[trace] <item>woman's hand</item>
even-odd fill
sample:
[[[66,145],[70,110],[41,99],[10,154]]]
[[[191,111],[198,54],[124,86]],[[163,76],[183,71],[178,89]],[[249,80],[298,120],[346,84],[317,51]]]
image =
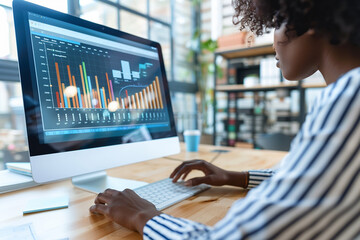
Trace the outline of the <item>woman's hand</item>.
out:
[[[90,207],[90,213],[100,214],[104,215],[109,218],[113,221],[129,229],[137,231],[142,235],[143,233],[143,229],[147,221],[156,216],[161,214],[161,212],[157,210],[153,204],[139,197],[133,190],[127,189],[121,192],[116,190],[110,189],[106,189],[103,193],[99,193],[95,200],[95,205]]]
[[[248,172],[237,172],[227,171],[220,168],[210,163],[203,160],[193,160],[184,162],[180,165],[171,173],[170,178],[173,178],[173,182],[177,182],[182,177],[183,181],[192,170],[200,170],[206,175],[202,177],[197,177],[190,179],[185,182],[185,185],[190,186],[194,186],[203,183],[215,186],[230,185],[246,188],[247,186]]]

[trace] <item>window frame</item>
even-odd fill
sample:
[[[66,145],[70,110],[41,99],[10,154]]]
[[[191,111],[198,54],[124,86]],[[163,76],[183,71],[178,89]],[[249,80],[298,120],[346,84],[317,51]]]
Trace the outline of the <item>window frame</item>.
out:
[[[120,31],[120,11],[126,11],[137,16],[144,18],[147,22],[147,36],[150,40],[151,26],[150,22],[155,22],[160,24],[165,27],[169,28],[170,36],[170,69],[170,77],[168,75],[169,85],[171,92],[175,92],[196,93],[198,90],[198,86],[196,82],[197,76],[198,78],[198,74],[194,69],[192,76],[194,83],[188,83],[179,81],[175,78],[174,69],[174,29],[173,27],[175,20],[174,14],[175,10],[175,0],[170,0],[170,6],[171,22],[169,23],[162,20],[154,17],[150,15],[150,0],[146,0],[147,8],[146,6],[147,11],[146,14],[135,10],[121,4],[121,0],[117,0],[116,2],[108,0],[94,0],[98,2],[117,8],[117,26]],[[68,13],[80,18],[81,8],[79,0],[68,0]],[[198,12],[194,11],[193,14],[193,22],[197,22],[198,16],[197,17]],[[188,63],[190,64],[197,64],[197,54],[194,61],[194,63]],[[193,28],[197,26],[194,23]]]
[[[116,8],[117,10],[117,25],[120,30],[120,10],[129,12],[130,13],[143,18],[147,20],[147,37],[150,38],[151,30],[151,22],[159,23],[170,30],[170,65],[170,76],[168,76],[171,97],[175,97],[176,92],[177,93],[191,94],[195,96],[199,89],[197,81],[201,78],[200,64],[198,58],[200,49],[193,50],[194,56],[192,62],[181,62],[181,64],[187,64],[193,67],[191,73],[192,83],[180,81],[175,77],[174,70],[174,34],[175,14],[175,0],[170,0],[170,22],[166,22],[157,18],[150,16],[150,0],[146,0],[147,6],[147,10],[146,14],[127,7],[121,4],[121,0],[117,0],[116,2],[108,0],[94,0],[97,2],[103,3]],[[17,61],[11,60],[0,59],[0,81],[15,82],[20,82],[20,78],[18,70],[18,65]],[[81,12],[80,0],[67,0],[68,6],[68,13],[80,18]],[[200,26],[200,9],[196,8],[193,8],[192,13],[192,31],[193,37]],[[6,9],[12,9],[12,7],[2,4],[0,6]],[[197,40],[200,44],[200,35]],[[197,114],[197,112],[193,113],[186,113],[189,114]],[[174,113],[177,114],[184,114],[182,113]]]
[[[150,37],[151,28],[150,23],[151,21],[156,22],[170,29],[170,41],[171,63],[170,76],[168,76],[170,89],[173,93],[174,92],[197,93],[198,87],[196,80],[199,79],[199,72],[195,69],[192,74],[193,83],[188,83],[179,81],[175,78],[174,73],[174,30],[173,26],[175,21],[174,16],[175,0],[170,0],[170,4],[171,22],[169,23],[159,19],[150,16],[150,0],[147,0],[147,13],[145,14],[125,6],[121,4],[120,0],[118,0],[115,2],[108,0],[95,0],[97,1],[115,7],[118,11],[117,22],[118,28],[120,28],[120,10],[126,11],[133,14],[146,19],[148,25],[147,34],[149,39]],[[20,79],[17,70],[17,61],[9,60],[3,60],[3,58],[0,62],[0,71],[2,78],[0,81],[20,81]],[[68,0],[68,13],[75,16],[80,17],[81,9],[79,0]],[[198,21],[198,13],[195,9],[193,12],[193,28],[196,28]],[[194,61],[193,63],[187,63],[197,65],[198,65],[197,54],[195,54]],[[1,7],[8,9],[13,9],[5,4],[0,4],[0,8]],[[14,67],[16,64],[16,70]]]
[[[18,62],[13,60],[10,60],[0,59],[0,77],[1,75],[0,81],[9,82],[20,82],[19,72],[18,67]]]
[[[175,10],[175,0],[170,0],[170,23],[164,21],[151,16],[150,13],[150,0],[146,0],[146,14],[135,10],[121,4],[121,0],[112,1],[108,0],[95,0],[95,1],[117,8],[117,26],[120,31],[120,19],[121,11],[126,11],[132,14],[145,19],[147,22],[147,38],[151,38],[151,22],[155,22],[169,28],[170,36],[170,75],[168,78],[170,93],[170,95],[173,99],[177,93],[192,94],[196,99],[196,94],[199,90],[197,81],[201,78],[200,64],[199,60],[200,46],[200,34],[197,39],[198,49],[193,50],[193,62],[180,62],[185,65],[193,66],[192,73],[192,83],[179,81],[175,78],[174,61],[174,38]],[[200,28],[201,18],[200,16],[201,12],[200,8],[193,7],[192,12],[192,36],[196,35]],[[80,0],[68,0],[68,13],[80,18],[81,12]],[[186,113],[173,111],[175,116],[189,115],[194,116],[195,125],[198,129],[198,111]],[[194,103],[194,105],[196,110],[196,100]],[[182,129],[177,129],[181,132]]]

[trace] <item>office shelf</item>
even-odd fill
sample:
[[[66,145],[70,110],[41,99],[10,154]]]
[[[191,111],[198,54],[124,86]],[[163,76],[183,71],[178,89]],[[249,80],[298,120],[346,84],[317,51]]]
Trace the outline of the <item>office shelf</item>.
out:
[[[269,45],[257,46],[248,48],[236,47],[222,48],[215,51],[214,63],[215,67],[214,78],[214,84],[215,88],[214,93],[214,123],[218,122],[217,115],[218,113],[217,106],[216,92],[220,92],[227,93],[227,111],[222,111],[227,113],[226,119],[223,119],[225,131],[218,135],[216,124],[214,124],[214,136],[213,140],[214,144],[221,142],[225,142],[229,145],[235,146],[239,146],[237,137],[239,129],[240,119],[239,114],[244,114],[237,102],[240,95],[236,93],[253,92],[264,92],[275,91],[279,89],[285,89],[289,91],[295,90],[299,91],[299,112],[296,117],[290,115],[288,116],[282,116],[282,121],[279,122],[287,121],[298,124],[300,127],[305,118],[306,111],[305,102],[305,90],[312,88],[322,88],[327,85],[320,83],[303,83],[303,81],[285,82],[280,78],[280,83],[268,85],[258,84],[260,85],[246,86],[242,84],[237,84],[239,79],[234,82],[234,76],[230,82],[234,84],[217,84],[217,62],[216,60],[217,56],[221,56],[227,61],[228,67],[230,66],[234,67],[234,63],[243,62],[242,60],[249,58],[257,59],[256,57],[275,55],[273,47],[270,43]],[[236,66],[237,76],[243,79],[248,74],[259,73],[259,65],[246,65]],[[258,129],[256,119],[259,115],[254,112],[256,108],[252,108],[253,113],[245,115],[252,118],[251,131],[251,139],[246,139],[256,147],[255,137],[259,133],[255,130]],[[217,137],[223,137],[225,133],[228,139],[217,141]],[[266,118],[264,108],[263,111],[260,115],[261,116]],[[265,129],[263,121],[261,129]],[[228,74],[227,83],[230,79]]]
[[[304,83],[300,86],[303,88],[307,88],[305,89],[310,88],[323,88],[327,86],[325,83]]]
[[[245,86],[241,84],[227,85],[217,85],[216,87],[216,91],[230,92],[234,91],[238,92],[255,91],[270,91],[275,90],[280,88],[289,89],[294,89],[299,87],[299,83],[295,82],[296,83],[281,83],[274,85],[263,85]]]
[[[220,55],[227,59],[244,58],[264,55],[275,54],[274,50],[272,45],[265,45],[261,46],[256,46],[248,48],[241,47],[239,48],[230,47],[228,48],[224,48],[218,49],[215,53],[216,55]]]

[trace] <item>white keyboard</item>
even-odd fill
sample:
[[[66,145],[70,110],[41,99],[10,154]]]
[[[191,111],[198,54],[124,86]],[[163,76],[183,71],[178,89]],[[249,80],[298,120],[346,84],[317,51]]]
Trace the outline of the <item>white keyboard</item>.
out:
[[[184,186],[183,182],[173,183],[171,178],[167,178],[144,186],[133,190],[139,195],[139,196],[147,200],[152,203],[156,206],[157,210],[162,210],[174,204],[186,199],[199,193],[211,187],[207,185],[203,184],[198,186],[190,187]]]

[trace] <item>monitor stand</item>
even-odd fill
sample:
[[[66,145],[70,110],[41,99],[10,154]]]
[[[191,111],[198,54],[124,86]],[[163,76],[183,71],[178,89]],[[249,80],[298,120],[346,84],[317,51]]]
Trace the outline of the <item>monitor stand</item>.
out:
[[[124,179],[113,177],[108,176],[105,171],[101,171],[88,174],[77,176],[72,178],[73,185],[84,190],[89,191],[95,193],[99,193],[109,188],[115,189],[121,191],[127,188],[134,189],[148,184],[149,183],[139,181]]]

